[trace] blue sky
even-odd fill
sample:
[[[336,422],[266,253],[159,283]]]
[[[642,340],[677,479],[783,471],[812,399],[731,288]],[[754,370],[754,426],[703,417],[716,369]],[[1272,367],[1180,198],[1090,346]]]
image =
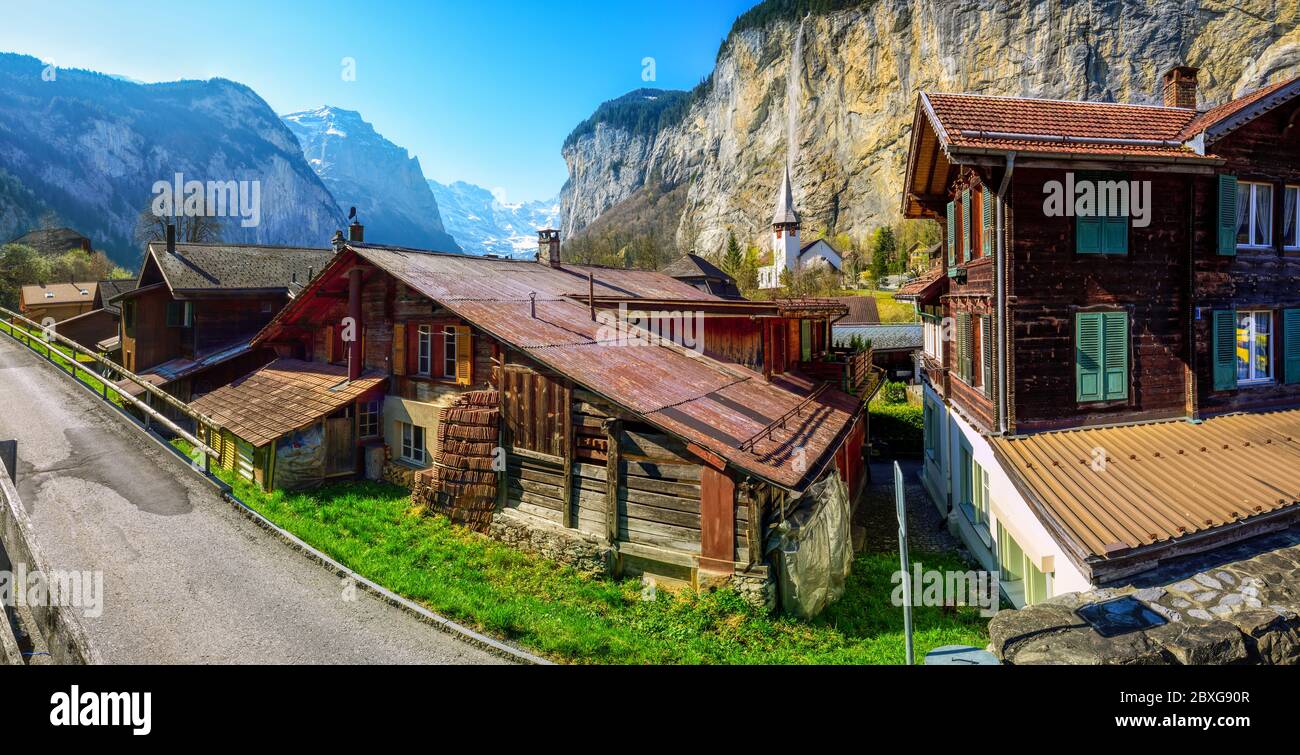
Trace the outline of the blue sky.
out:
[[[559,150],[564,137],[601,102],[642,86],[688,89],[711,71],[718,47],[734,19],[757,0],[568,0],[543,2],[355,1],[226,0],[214,3],[70,0],[0,0],[0,50],[33,55],[61,67],[86,68],[149,82],[224,77],[250,85],[280,114],[328,104],[358,111],[383,135],[418,156],[426,176],[441,181],[464,180],[504,192],[510,201],[547,198],[557,192],[567,175]],[[642,81],[642,60],[653,56],[657,81]],[[342,59],[355,59],[356,81],[344,81]]]

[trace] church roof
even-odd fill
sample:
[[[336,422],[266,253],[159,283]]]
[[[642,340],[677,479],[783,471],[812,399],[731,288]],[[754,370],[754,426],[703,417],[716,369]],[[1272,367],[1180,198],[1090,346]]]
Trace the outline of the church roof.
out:
[[[775,212],[772,221],[773,225],[784,224],[799,224],[799,217],[794,208],[794,204],[790,182],[788,165],[785,170],[781,186],[778,192]]]

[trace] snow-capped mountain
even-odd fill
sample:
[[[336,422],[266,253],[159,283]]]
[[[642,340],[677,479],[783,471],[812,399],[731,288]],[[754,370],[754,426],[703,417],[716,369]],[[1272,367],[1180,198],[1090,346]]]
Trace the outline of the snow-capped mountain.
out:
[[[445,185],[429,179],[428,183],[442,210],[447,230],[452,233],[466,251],[473,254],[494,254],[515,257],[529,257],[537,253],[537,229],[558,228],[560,207],[558,197],[549,200],[514,203],[503,202],[488,189],[460,181]]]
[[[382,136],[355,111],[327,106],[282,116],[283,121],[298,139],[308,163],[331,192],[341,208],[356,207],[367,241],[458,253],[462,249],[444,226],[437,199],[425,181],[418,159]]]

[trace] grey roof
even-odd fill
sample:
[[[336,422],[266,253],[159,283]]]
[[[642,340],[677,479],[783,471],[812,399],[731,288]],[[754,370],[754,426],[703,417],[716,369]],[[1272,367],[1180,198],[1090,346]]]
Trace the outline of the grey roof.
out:
[[[80,249],[84,243],[89,243],[89,239],[75,230],[67,228],[47,228],[33,230],[14,239],[8,243],[27,245],[43,255],[56,255],[74,249]]]
[[[134,290],[138,286],[139,278],[123,278],[119,279],[111,279],[99,281],[96,298],[102,307],[116,315],[120,315],[120,304],[110,303],[112,299],[123,293]]]
[[[171,291],[264,290],[278,289],[296,293],[314,273],[318,273],[333,257],[334,249],[244,245],[177,243],[175,253],[167,253],[165,242],[150,242],[149,253],[156,260]]]
[[[872,348],[878,351],[907,350],[921,349],[923,342],[923,329],[921,324],[881,324],[864,326],[833,326],[833,342],[835,346],[848,346],[852,338],[856,335],[871,342]]]
[[[710,277],[725,280],[731,280],[731,276],[704,258],[691,252],[684,256],[665,268],[660,272],[675,278],[685,278]]]
[[[782,224],[799,224],[799,217],[795,209],[790,182],[789,169],[787,165],[784,173],[781,186],[778,192],[775,212],[773,218],[773,225]]]

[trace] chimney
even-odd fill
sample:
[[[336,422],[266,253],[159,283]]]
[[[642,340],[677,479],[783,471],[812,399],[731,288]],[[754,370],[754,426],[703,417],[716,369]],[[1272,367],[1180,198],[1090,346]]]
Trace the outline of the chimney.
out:
[[[91,242],[88,238],[82,238],[80,241],[80,245],[83,252],[87,254],[91,254],[93,250]]]
[[[168,223],[166,227],[166,249],[169,254],[174,254],[176,249],[176,226],[172,223]]]
[[[364,243],[364,226],[355,219],[348,227],[349,232],[348,237],[349,242]]]
[[[1165,107],[1178,108],[1196,110],[1197,104],[1198,68],[1189,66],[1175,66],[1163,75],[1163,103]]]
[[[341,253],[346,242],[341,230],[337,230],[331,240],[331,244],[335,254]]]
[[[559,268],[561,264],[560,239],[560,231],[553,229],[543,229],[538,231],[539,243],[538,262],[548,264],[552,267]]]

